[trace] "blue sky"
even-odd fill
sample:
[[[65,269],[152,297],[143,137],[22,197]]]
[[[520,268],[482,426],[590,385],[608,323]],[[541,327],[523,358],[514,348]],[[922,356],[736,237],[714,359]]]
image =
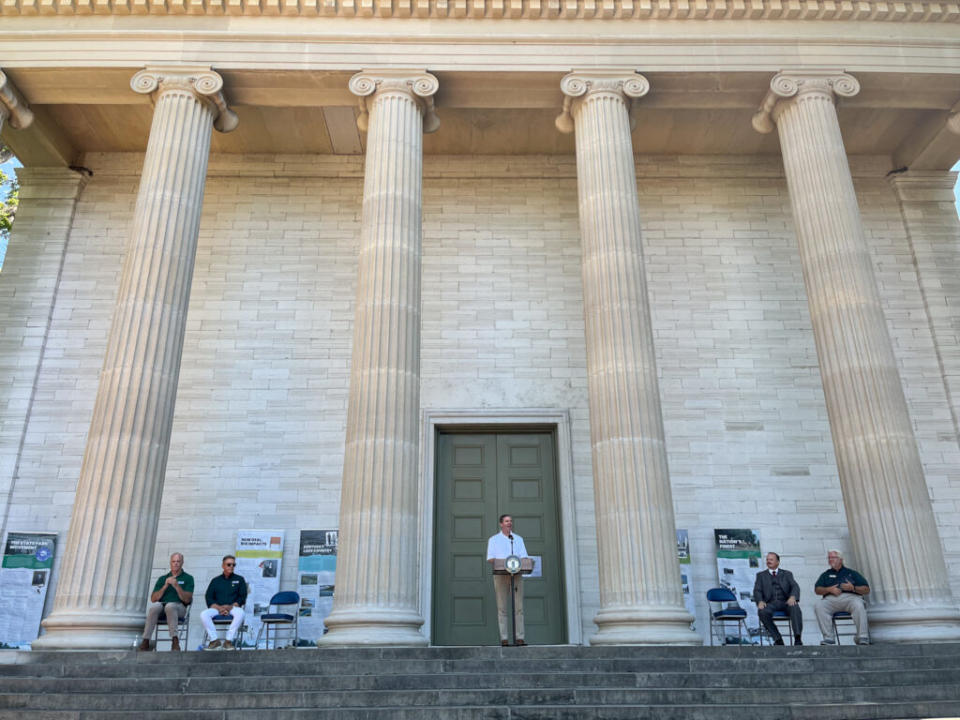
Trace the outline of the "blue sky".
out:
[[[10,161],[0,165],[0,169],[6,173],[12,173],[17,168],[22,166],[15,158]],[[2,268],[4,256],[5,256],[7,241],[0,238],[0,268]],[[960,180],[954,189],[958,214],[960,214]],[[960,161],[953,168],[954,171],[960,171]]]

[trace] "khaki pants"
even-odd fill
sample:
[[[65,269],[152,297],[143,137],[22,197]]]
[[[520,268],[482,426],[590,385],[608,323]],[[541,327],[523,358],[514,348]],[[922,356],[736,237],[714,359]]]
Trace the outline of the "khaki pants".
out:
[[[846,611],[850,613],[856,628],[856,639],[861,641],[869,639],[866,610],[862,597],[852,593],[843,593],[839,595],[826,595],[815,605],[815,612],[820,630],[824,640],[833,642],[835,640],[832,622],[832,614],[839,611]]]
[[[497,604],[499,632],[501,641],[510,640],[511,627],[510,616],[510,593],[511,579],[510,575],[503,575],[497,574],[493,576]],[[523,575],[517,574],[514,581],[515,599],[516,640],[524,640],[523,584]]]
[[[185,617],[187,610],[183,604],[179,603],[164,603],[157,602],[149,604],[146,615],[146,620],[143,632],[142,638],[147,640],[151,639],[157,626],[160,615],[163,613],[166,617],[168,628],[171,638],[177,637],[178,623],[179,619]]]

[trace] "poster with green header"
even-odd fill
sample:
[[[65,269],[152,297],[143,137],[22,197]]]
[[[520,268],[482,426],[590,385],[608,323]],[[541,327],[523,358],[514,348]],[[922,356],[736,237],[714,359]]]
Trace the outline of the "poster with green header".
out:
[[[270,600],[279,590],[285,534],[283,530],[240,530],[237,535],[235,572],[244,578],[247,584],[247,599],[244,624],[248,627],[244,639],[244,646],[251,646],[255,643],[261,623],[260,616],[269,612]]]
[[[38,635],[48,586],[55,556],[57,534],[53,533],[11,532],[5,537],[3,558],[0,567],[0,648],[27,648]]]
[[[749,529],[714,529],[715,536],[718,577],[720,585],[732,591],[740,606],[747,612],[746,625],[750,636],[742,639],[743,643],[756,644],[760,643],[759,619],[756,606],[752,601],[752,593],[757,573],[760,569],[761,550],[758,530]],[[728,635],[727,642],[740,642],[739,634],[735,637]]]

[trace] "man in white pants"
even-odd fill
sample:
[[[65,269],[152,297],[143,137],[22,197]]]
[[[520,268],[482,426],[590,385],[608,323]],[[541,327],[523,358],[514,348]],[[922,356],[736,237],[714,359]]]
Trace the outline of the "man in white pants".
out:
[[[510,515],[505,514],[499,517],[500,532],[488,539],[487,560],[492,566],[494,559],[505,559],[512,554],[522,558],[528,557],[523,538],[512,532],[513,523]],[[509,646],[511,575],[493,575],[497,604],[499,633],[502,646]],[[524,627],[522,575],[518,573],[515,577],[515,608],[516,646],[526,645],[524,638]]]
[[[823,598],[815,607],[815,613],[823,639],[821,644],[832,644],[836,642],[832,620],[833,613],[845,611],[850,613],[856,628],[855,643],[859,645],[870,645],[866,608],[862,597],[869,594],[870,588],[866,579],[856,571],[844,566],[842,553],[837,550],[829,550],[827,557],[830,568],[820,575],[815,585],[815,593]]]
[[[222,649],[234,649],[233,642],[244,619],[244,610],[247,594],[247,586],[243,577],[234,573],[236,558],[231,555],[225,555],[222,561],[223,573],[211,580],[204,596],[209,608],[201,613],[201,619],[209,641],[205,649],[212,650],[221,647],[213,621],[214,616],[232,616],[232,620],[226,634]]]

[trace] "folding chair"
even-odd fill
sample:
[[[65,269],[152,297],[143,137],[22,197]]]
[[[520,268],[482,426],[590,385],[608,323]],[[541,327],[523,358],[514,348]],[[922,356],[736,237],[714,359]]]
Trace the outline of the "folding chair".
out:
[[[189,647],[187,643],[189,635],[190,606],[187,606],[184,617],[178,619],[177,632],[181,649],[185,651]],[[159,643],[164,642],[172,644],[172,640],[169,634],[166,630],[167,626],[167,622],[165,614],[161,612],[154,634],[154,647],[159,650]],[[161,634],[161,627],[166,631]]]
[[[735,594],[726,587],[717,587],[707,591],[708,608],[710,612],[710,644],[714,645],[715,636],[721,640],[720,645],[727,645],[726,624],[732,622],[737,624],[740,644],[743,644],[743,639],[746,634],[749,643],[749,633],[746,627],[746,611],[740,607]],[[714,612],[712,603],[720,604],[720,609]],[[728,604],[724,608],[724,602]],[[732,602],[734,606],[728,605]]]
[[[856,627],[853,622],[852,615],[846,611],[837,611],[832,616],[832,625],[837,644],[841,644],[841,634],[839,630],[838,622],[848,621],[849,625],[844,624],[843,627],[850,631],[843,633],[843,637],[848,637],[855,638],[856,634]]]
[[[229,627],[233,620],[233,617],[229,615],[224,616],[218,615],[212,618],[215,629],[221,642],[225,639]],[[233,642],[235,650],[241,650],[244,634],[247,630],[246,617],[239,627],[237,635]],[[223,637],[219,634],[223,632]]]
[[[298,593],[293,591],[281,591],[270,598],[270,612],[259,617],[261,624],[257,636],[255,647],[259,648],[261,637],[266,629],[265,649],[270,649],[270,643],[271,629],[273,633],[274,649],[276,649],[277,638],[278,632],[283,631],[290,634],[292,641],[290,645],[296,647],[298,640],[298,622],[300,597]],[[279,612],[280,607],[294,605],[292,614]]]
[[[777,627],[785,641],[788,640],[790,645],[794,645],[794,636],[789,616],[786,611],[778,610],[773,613],[772,620]],[[770,639],[772,644],[772,638],[761,623],[762,637]]]

